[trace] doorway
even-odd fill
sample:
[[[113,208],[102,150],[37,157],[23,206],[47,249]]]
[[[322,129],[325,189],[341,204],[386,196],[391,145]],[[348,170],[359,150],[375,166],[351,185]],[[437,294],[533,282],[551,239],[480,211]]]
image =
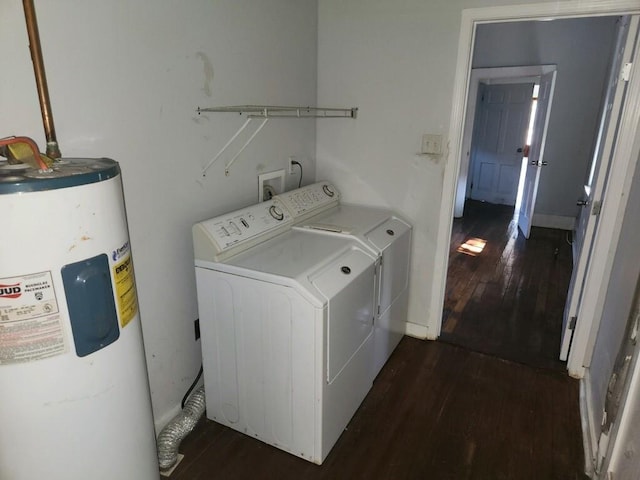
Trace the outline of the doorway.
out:
[[[476,109],[470,162],[471,180],[468,184],[466,198],[497,204],[515,206],[517,198],[522,161],[525,155],[526,141],[533,102],[533,91],[536,84],[532,82],[514,83],[489,83],[481,82],[478,88],[478,101]]]
[[[514,210],[496,204],[515,204],[514,186],[518,184],[519,175],[498,175],[500,168],[478,158],[477,151],[483,147],[482,129],[488,122],[480,119],[483,104],[472,97],[475,68],[472,72],[466,118],[476,118],[473,143],[469,145],[467,124],[462,149],[472,161],[461,164],[455,208],[456,215],[463,218],[454,220],[451,239],[449,267],[445,292],[441,338],[481,351],[536,366],[564,367],[559,358],[562,317],[571,271],[572,254],[570,240],[576,213],[575,204],[588,169],[596,135],[602,98],[602,85],[606,78],[616,30],[616,17],[558,20],[550,22],[516,22],[506,25],[498,23],[477,26],[472,65],[488,71],[495,65],[513,69],[536,68],[508,66],[521,60],[538,60],[546,70],[532,73],[521,70],[539,79],[548,74],[550,86],[556,77],[550,73],[557,68],[561,72],[559,96],[551,121],[551,132],[548,143],[543,130],[539,129],[537,143],[531,147],[534,165],[525,190],[525,204],[521,216],[514,216]],[[604,57],[600,63],[571,52],[571,45],[584,43],[587,29],[600,39]],[[483,253],[472,257],[457,249],[456,242],[460,235],[483,240],[488,244]],[[503,198],[486,189],[485,194],[477,195],[483,164],[488,165],[486,178],[492,186],[504,182],[499,191],[509,193]],[[580,103],[567,87],[567,76],[575,75],[573,81],[586,91]],[[513,139],[511,157],[520,149],[519,161],[524,157],[525,140]],[[553,163],[553,178],[540,178],[541,166]],[[539,185],[543,193],[537,218],[533,211]],[[574,152],[571,158],[562,156],[563,149]],[[548,159],[542,160],[545,144],[548,148]],[[495,39],[506,38],[497,50]],[[580,119],[579,125],[569,123],[568,118]],[[518,74],[511,71],[512,81],[516,83]],[[479,99],[486,93],[480,85]]]
[[[431,333],[429,338],[436,338],[440,335],[445,292],[449,248],[458,178],[466,151],[462,143],[470,73],[472,68],[470,61],[477,29],[480,25],[527,20],[546,21],[550,19],[591,18],[608,15],[639,15],[640,9],[636,0],[613,0],[605,4],[597,1],[569,1],[550,4],[513,5],[500,7],[466,9],[462,14],[456,72],[453,85],[452,115],[450,120],[451,160],[444,170],[442,205],[438,223],[437,250],[433,270],[435,276],[426,328]],[[623,102],[617,128],[616,148],[610,152],[610,165],[600,207],[598,234],[594,239],[591,250],[595,252],[606,252],[615,249],[617,237],[622,225],[622,215],[627,203],[627,196],[638,158],[637,151],[637,135],[640,130],[640,111],[632,107],[640,101],[640,63],[638,59],[640,48],[636,45],[623,78],[627,78],[628,92]],[[611,255],[595,255],[588,259],[589,267],[582,281],[582,299],[579,303],[580,318],[575,322],[567,365],[570,376],[583,378],[590,362],[593,346],[600,322],[601,303],[607,284],[605,280],[611,269]]]

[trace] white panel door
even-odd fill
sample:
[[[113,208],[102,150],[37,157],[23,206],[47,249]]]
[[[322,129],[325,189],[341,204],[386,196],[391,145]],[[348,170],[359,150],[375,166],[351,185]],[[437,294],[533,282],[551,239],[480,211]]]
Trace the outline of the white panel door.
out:
[[[488,85],[483,88],[478,108],[476,133],[473,144],[473,177],[470,198],[497,204],[515,205],[518,183],[532,100],[533,83],[522,84]]]
[[[518,219],[518,225],[525,237],[529,239],[541,169],[546,163],[543,159],[546,136],[552,103],[555,82],[556,70],[541,76],[536,110],[530,147],[529,158],[524,180],[522,199]]]
[[[629,27],[629,20],[620,22],[617,34],[615,51],[608,80],[595,148],[583,198],[578,200],[578,205],[582,207],[578,219],[574,241],[577,259],[573,268],[563,320],[563,330],[560,357],[561,361],[567,360],[575,324],[570,319],[576,318],[593,243],[598,223],[599,203],[605,192],[609,166],[617,136],[617,128],[626,90],[626,84],[620,74],[623,64],[631,60],[635,35],[628,35]],[[632,29],[637,30],[638,20],[634,17]]]

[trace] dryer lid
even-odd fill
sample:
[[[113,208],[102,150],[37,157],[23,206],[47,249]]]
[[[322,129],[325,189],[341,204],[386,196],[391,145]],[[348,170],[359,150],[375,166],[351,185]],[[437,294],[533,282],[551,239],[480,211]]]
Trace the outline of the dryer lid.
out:
[[[397,218],[392,218],[367,233],[366,237],[369,242],[382,252],[390,245],[412,229],[411,227],[403,221]]]
[[[315,216],[300,225],[307,228],[354,235],[361,234],[379,225],[393,215],[391,211],[378,208],[342,204],[332,209],[325,213]]]

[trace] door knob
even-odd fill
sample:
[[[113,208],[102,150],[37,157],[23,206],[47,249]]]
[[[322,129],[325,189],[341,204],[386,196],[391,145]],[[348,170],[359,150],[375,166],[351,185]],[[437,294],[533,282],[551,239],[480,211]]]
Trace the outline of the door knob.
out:
[[[589,201],[587,200],[580,200],[576,202],[577,207],[578,206],[584,206],[588,205]]]

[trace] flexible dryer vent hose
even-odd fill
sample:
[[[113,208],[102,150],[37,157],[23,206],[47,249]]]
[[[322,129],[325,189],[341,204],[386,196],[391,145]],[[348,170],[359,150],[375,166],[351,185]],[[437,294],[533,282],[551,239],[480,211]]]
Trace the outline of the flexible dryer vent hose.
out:
[[[201,418],[205,410],[205,393],[204,386],[201,386],[193,393],[185,404],[183,410],[170,421],[160,433],[157,440],[159,466],[161,470],[165,470],[169,469],[177,462],[178,456],[178,449],[182,441],[194,428],[199,419]]]

